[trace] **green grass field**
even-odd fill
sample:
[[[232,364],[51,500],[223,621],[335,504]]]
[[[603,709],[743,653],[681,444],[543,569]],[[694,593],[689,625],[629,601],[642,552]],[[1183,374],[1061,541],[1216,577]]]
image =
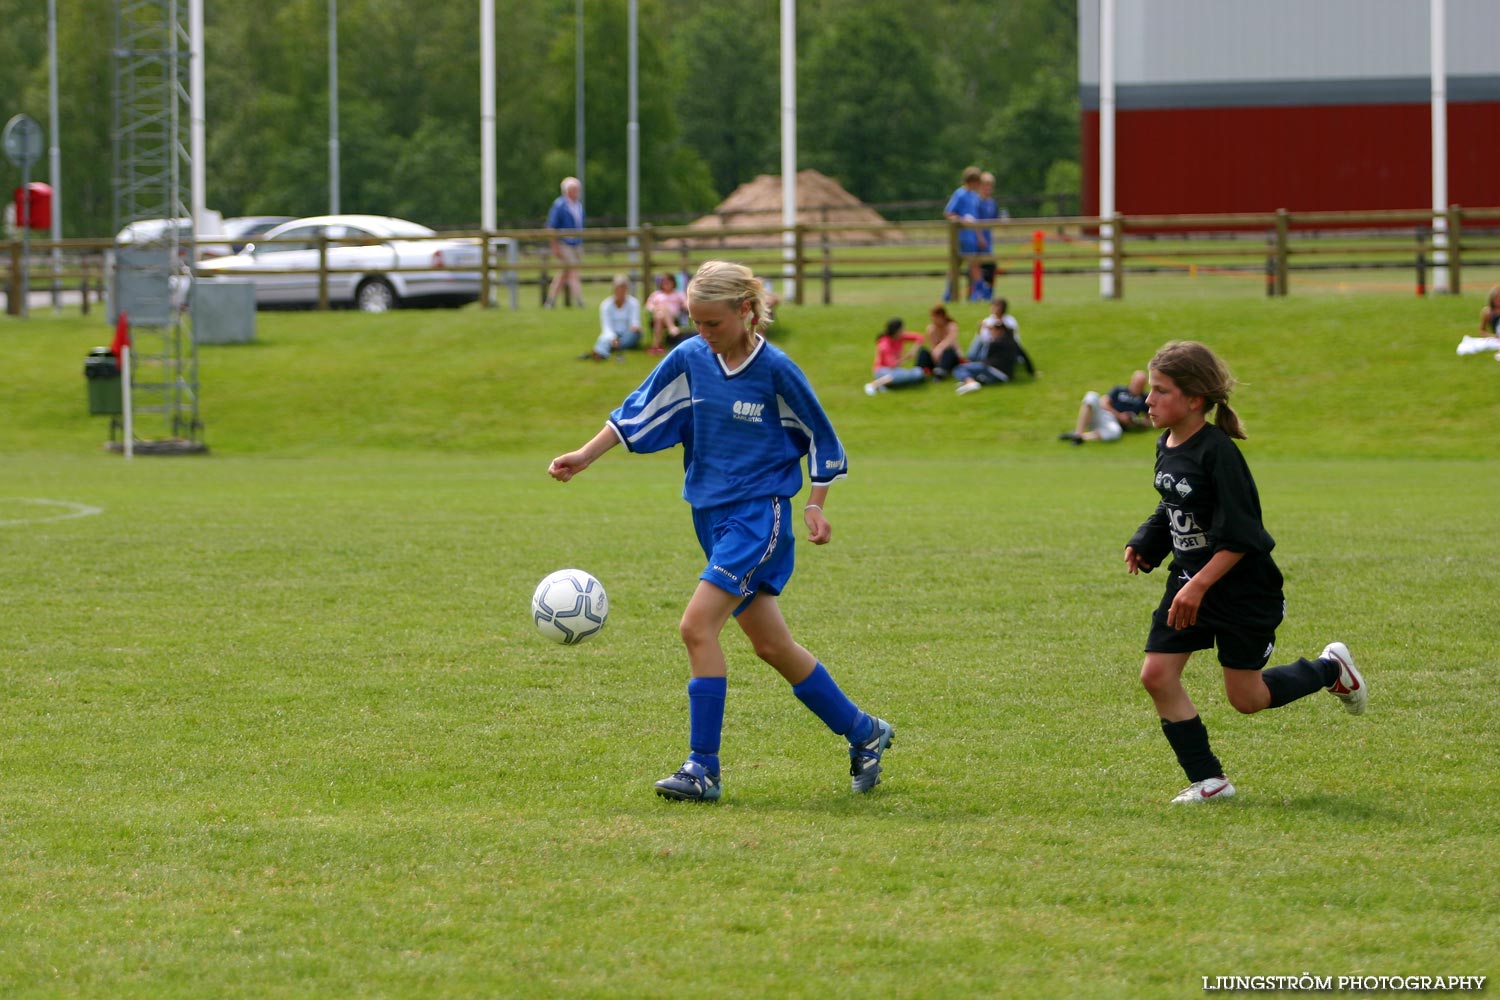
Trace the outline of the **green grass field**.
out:
[[[1496,706],[1500,363],[1452,350],[1473,324],[1479,293],[1452,300],[1325,289],[1267,301],[1253,282],[1135,281],[1125,302],[1100,303],[1088,282],[1058,283],[1046,304],[1014,303],[1042,378],[959,398],[946,385],[864,397],[873,336],[891,313],[916,324],[931,303],[932,282],[853,284],[832,307],[788,308],[781,343],[807,370],[851,453],[851,475],[830,493],[831,546],[804,546],[783,607],[795,631],[859,702],[899,727],[880,789],[851,798],[844,751],[731,628],[723,803],[706,807],[664,804],[650,790],[686,753],[686,664],[674,628],[701,564],[683,503],[678,453],[636,458],[617,450],[567,487],[545,476],[548,459],[590,437],[651,360],[584,365],[594,311],[260,315],[257,343],[201,349],[202,408],[210,456],[124,460],[101,450],[106,421],[86,415],[82,357],[110,334],[99,316],[3,320],[0,641],[0,997],[1195,997],[1216,975],[1496,975],[1500,880],[1494,861],[1500,785]],[[1210,653],[1186,677],[1240,795],[1219,807],[1168,807],[1183,781],[1136,678],[1146,623],[1163,581],[1123,573],[1121,545],[1153,507],[1151,434],[1079,449],[1057,443],[1085,389],[1107,389],[1174,336],[1207,340],[1236,368],[1248,456],[1289,586],[1277,662],[1346,640],[1371,682],[1369,714],[1352,719],[1327,695],[1247,718],[1227,706]],[[589,569],[610,589],[610,625],[584,647],[556,647],[534,634],[527,599],[540,576],[567,564]]]

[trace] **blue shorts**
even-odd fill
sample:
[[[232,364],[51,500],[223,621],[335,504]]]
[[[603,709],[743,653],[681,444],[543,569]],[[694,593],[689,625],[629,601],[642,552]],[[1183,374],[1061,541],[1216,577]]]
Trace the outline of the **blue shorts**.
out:
[[[738,616],[761,591],[779,595],[792,576],[794,565],[794,542],[790,517],[792,504],[788,498],[761,498],[693,510],[693,522],[701,546],[709,562],[699,578],[743,599],[733,612]]]

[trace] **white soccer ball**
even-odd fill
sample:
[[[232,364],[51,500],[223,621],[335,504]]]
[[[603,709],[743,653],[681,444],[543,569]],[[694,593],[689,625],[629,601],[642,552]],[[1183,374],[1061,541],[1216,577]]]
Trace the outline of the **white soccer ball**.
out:
[[[590,574],[578,569],[562,569],[548,575],[538,585],[532,597],[532,616],[538,631],[548,639],[561,644],[577,644],[599,632],[604,626],[608,613],[608,598],[600,582]]]

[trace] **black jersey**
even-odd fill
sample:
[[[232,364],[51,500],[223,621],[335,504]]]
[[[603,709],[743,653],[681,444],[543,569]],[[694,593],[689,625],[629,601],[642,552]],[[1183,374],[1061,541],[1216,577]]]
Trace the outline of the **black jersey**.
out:
[[[1108,394],[1108,398],[1112,407],[1119,413],[1130,414],[1138,426],[1148,414],[1148,409],[1144,395],[1138,395],[1131,392],[1128,386],[1115,385]]]
[[[1205,594],[1202,612],[1207,618],[1234,621],[1279,621],[1282,611],[1282,576],[1270,553],[1276,543],[1263,527],[1258,491],[1245,460],[1232,439],[1214,424],[1207,424],[1177,448],[1166,445],[1169,433],[1164,432],[1157,442],[1154,484],[1162,499],[1151,517],[1139,527],[1129,543],[1150,566],[1160,565],[1170,550],[1174,581],[1187,579],[1199,572],[1218,550],[1244,553],[1244,557]]]

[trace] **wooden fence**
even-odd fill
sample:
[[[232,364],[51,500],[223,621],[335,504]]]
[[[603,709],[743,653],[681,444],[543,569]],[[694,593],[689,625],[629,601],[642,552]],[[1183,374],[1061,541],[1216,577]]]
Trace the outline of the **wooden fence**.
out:
[[[1047,275],[1113,275],[1113,297],[1124,297],[1128,276],[1168,272],[1240,274],[1263,280],[1267,295],[1288,295],[1296,272],[1379,269],[1410,271],[1418,291],[1425,292],[1434,267],[1446,268],[1448,292],[1460,294],[1466,266],[1500,266],[1500,208],[1451,208],[1443,216],[1446,246],[1439,245],[1431,210],[1270,213],[1043,218],[957,222],[942,219],[878,223],[835,222],[792,226],[738,226],[707,230],[685,226],[594,228],[579,232],[585,243],[580,271],[588,283],[607,285],[615,273],[626,273],[648,290],[660,273],[691,274],[703,260],[730,256],[775,282],[789,280],[794,303],[805,304],[810,287],[819,287],[821,302],[830,305],[838,281],[925,277],[944,279],[949,289],[960,290],[972,267],[992,264],[1008,277],[1043,270]],[[495,232],[470,231],[442,233],[431,240],[471,239],[481,247],[479,301],[492,307],[499,288],[508,288],[511,307],[519,306],[518,289],[536,287],[539,302],[559,266],[548,250],[555,233],[544,229],[514,229]],[[84,310],[103,299],[111,240],[31,240],[28,279],[32,291],[81,290]],[[11,315],[21,313],[22,241],[0,241],[0,279]],[[320,239],[318,266],[294,272],[319,275],[319,308],[329,308],[328,277],[341,271],[329,266],[328,250],[340,241]],[[961,253],[964,229],[988,231],[993,243],[989,253]],[[1112,227],[1107,251],[1099,237],[1104,225]],[[60,250],[60,265],[54,268],[52,248]]]

